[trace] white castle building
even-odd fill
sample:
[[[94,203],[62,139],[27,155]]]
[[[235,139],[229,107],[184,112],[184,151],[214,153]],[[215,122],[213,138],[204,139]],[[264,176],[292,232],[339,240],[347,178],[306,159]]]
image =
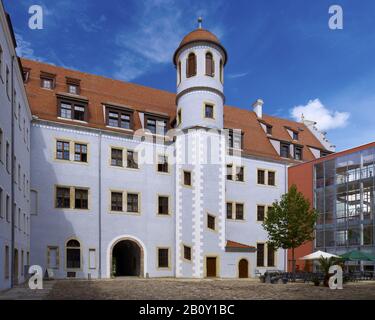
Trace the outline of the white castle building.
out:
[[[118,276],[202,278],[208,277],[239,278],[251,277],[268,269],[286,269],[286,252],[267,246],[267,235],[261,226],[268,207],[288,190],[287,169],[293,163],[315,159],[333,151],[333,147],[327,144],[324,136],[314,133],[314,126],[262,114],[263,101],[259,99],[253,105],[254,111],[225,106],[224,83],[224,69],[227,62],[227,52],[215,35],[199,27],[184,38],[173,56],[177,77],[177,94],[84,73],[29,60],[22,59],[25,86],[33,117],[31,127],[31,187],[29,209],[31,221],[30,262],[25,260],[22,265],[35,264],[51,270],[56,278],[106,278]],[[25,248],[20,243],[15,245],[19,250],[29,251],[25,241]],[[27,153],[18,158],[27,162]],[[5,185],[2,174],[0,186]],[[4,240],[0,251],[4,254]],[[7,223],[1,220],[0,228]]]

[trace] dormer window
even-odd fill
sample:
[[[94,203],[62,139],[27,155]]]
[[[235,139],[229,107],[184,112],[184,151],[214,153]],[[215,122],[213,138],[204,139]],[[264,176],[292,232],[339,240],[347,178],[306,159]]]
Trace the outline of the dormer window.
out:
[[[297,142],[299,135],[299,133],[295,131],[293,131],[293,140],[296,140]]]
[[[294,146],[294,158],[297,160],[302,160],[302,147],[298,146]]]
[[[23,68],[22,72],[23,76],[24,83],[27,83],[29,79],[30,75],[30,73],[31,69],[29,68]]]
[[[107,125],[112,127],[116,127],[124,129],[129,129],[129,130],[133,129],[133,112],[130,110],[123,110],[112,107],[107,107],[106,109],[106,113]]]
[[[238,149],[243,149],[243,135],[241,131],[242,130],[229,129],[228,132],[228,146],[229,148]]]
[[[206,55],[206,75],[209,76],[214,77],[214,61],[213,56],[211,52],[207,52]]]
[[[266,125],[266,132],[268,135],[272,135],[272,128],[274,128],[270,125]]]
[[[78,95],[80,94],[80,81],[81,80],[77,79],[66,77],[67,91],[69,94],[73,94]]]
[[[150,115],[146,115],[145,118],[145,129],[149,130],[152,134],[163,135],[165,135],[167,131],[167,119],[166,119],[159,117]]]
[[[282,143],[281,141],[280,146],[280,156],[284,158],[289,158],[290,154],[290,145],[286,143]]]
[[[190,53],[187,60],[186,74],[187,78],[195,76],[197,73],[197,69],[196,56],[194,53]]]
[[[40,76],[41,82],[41,87],[45,89],[51,90],[55,88],[55,77],[57,77],[53,74],[47,73],[45,72],[41,72]]]
[[[59,117],[66,119],[81,121],[87,121],[88,109],[88,107],[87,102],[81,101],[72,101],[65,99],[59,99],[58,103],[59,107]]]

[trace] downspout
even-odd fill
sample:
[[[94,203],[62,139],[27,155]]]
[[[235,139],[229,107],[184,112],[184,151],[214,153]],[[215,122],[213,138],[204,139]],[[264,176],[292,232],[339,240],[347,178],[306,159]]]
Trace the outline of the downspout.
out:
[[[15,57],[14,54],[11,58],[11,93],[10,91],[11,99],[11,160],[10,158],[11,164],[11,213],[12,211],[11,220],[11,278],[11,288],[15,287],[14,286],[15,276],[14,272],[15,266],[14,252],[15,250],[15,234],[14,230],[15,226],[15,217],[16,213],[14,204],[15,200],[14,181],[15,181],[14,172],[15,172],[14,167],[16,165],[14,162],[14,135],[15,137],[14,130],[14,93],[13,95],[14,89],[14,61]]]
[[[101,161],[102,141],[102,131],[99,131],[99,162],[98,167],[99,165],[98,172],[98,183],[99,181],[98,192],[99,197],[98,201],[99,207],[98,213],[99,239],[99,252],[98,250],[99,257],[99,261],[98,278],[101,279],[102,277],[102,233],[101,226],[102,222],[101,219],[102,207],[101,209],[102,204],[101,195],[102,197],[101,184],[102,184],[101,179],[102,170],[101,165],[102,159]]]

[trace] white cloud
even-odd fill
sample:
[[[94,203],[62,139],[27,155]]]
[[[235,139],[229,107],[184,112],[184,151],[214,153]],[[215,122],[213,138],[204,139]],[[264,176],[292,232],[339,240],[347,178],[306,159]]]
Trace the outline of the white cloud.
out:
[[[244,77],[248,75],[248,72],[244,72],[242,73],[235,73],[229,74],[226,76],[230,79],[235,79]]]
[[[296,106],[291,110],[291,115],[296,121],[300,121],[302,114],[306,120],[309,120],[317,122],[316,127],[321,130],[327,130],[345,127],[347,124],[351,113],[345,112],[333,111],[324,106],[318,98],[314,100],[310,100],[306,105],[302,105]]]
[[[197,23],[194,24],[194,18],[207,10],[214,16],[215,12],[211,10],[198,8],[191,4],[175,0],[148,0],[143,2],[138,2],[138,10],[134,10],[133,14],[135,23],[132,27],[132,30],[127,30],[123,32],[116,37],[116,43],[119,47],[119,59],[117,59],[116,64],[119,69],[116,71],[115,76],[125,80],[132,80],[147,72],[153,65],[162,64],[171,64],[174,51],[178,46],[184,35],[193,30]],[[213,32],[217,32],[219,37],[223,35],[222,29],[217,25],[213,25],[208,28]],[[219,8],[218,4],[215,4],[214,11]]]
[[[33,60],[44,61],[44,59],[35,55],[34,49],[32,47],[31,43],[28,41],[24,40],[22,36],[21,35],[16,33],[15,36],[17,45],[16,52],[18,56],[29,59]]]

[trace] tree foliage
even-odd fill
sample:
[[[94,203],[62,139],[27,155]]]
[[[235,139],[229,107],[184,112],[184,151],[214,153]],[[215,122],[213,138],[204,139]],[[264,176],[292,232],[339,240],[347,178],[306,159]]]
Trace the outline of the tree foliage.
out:
[[[283,195],[280,201],[276,201],[269,210],[262,227],[267,231],[269,244],[275,248],[292,249],[296,248],[308,241],[313,240],[313,234],[314,228],[317,218],[317,214],[315,210],[310,207],[310,203],[308,199],[306,199],[302,193],[298,191],[296,186],[292,185],[287,193]]]

